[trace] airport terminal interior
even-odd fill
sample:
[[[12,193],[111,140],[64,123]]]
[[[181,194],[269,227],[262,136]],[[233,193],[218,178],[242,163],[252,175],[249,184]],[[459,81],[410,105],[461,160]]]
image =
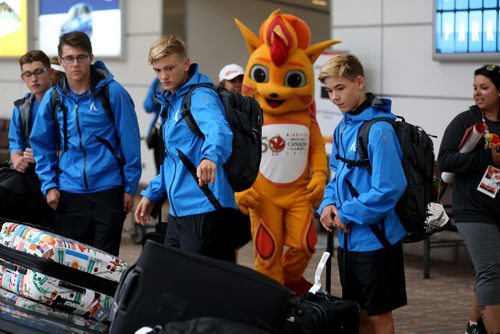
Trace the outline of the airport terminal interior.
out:
[[[475,69],[487,63],[500,64],[500,1],[481,1],[439,0],[425,1],[403,0],[159,0],[137,1],[113,0],[100,1],[48,0],[1,0],[0,5],[0,128],[1,140],[0,155],[3,161],[9,160],[8,139],[8,125],[12,116],[13,102],[29,92],[20,77],[18,58],[28,50],[41,49],[50,57],[57,56],[58,36],[77,26],[91,37],[95,60],[102,60],[130,95],[134,103],[141,137],[141,175],[135,205],[141,200],[139,191],[145,189],[156,174],[153,152],[145,142],[153,115],[146,112],[143,103],[155,74],[148,62],[148,51],[153,42],[165,34],[174,34],[184,39],[190,59],[216,84],[219,80],[219,71],[224,65],[234,63],[246,68],[250,58],[248,44],[235,20],[243,24],[258,37],[261,23],[276,10],[299,17],[310,26],[311,44],[332,40],[340,41],[320,53],[314,63],[314,95],[316,119],[326,144],[326,153],[330,155],[333,130],[343,116],[340,110],[332,104],[323,86],[317,79],[321,66],[330,58],[340,54],[351,53],[359,57],[365,67],[366,91],[392,100],[392,111],[424,129],[432,138],[436,157],[447,125],[458,114],[473,105],[473,74]],[[444,231],[435,234],[425,240],[404,245],[405,267],[408,305],[394,312],[396,333],[463,333],[468,320],[474,291],[474,268],[464,243],[455,226],[450,223]],[[132,266],[141,255],[143,235],[154,231],[155,222],[139,228],[133,216],[134,207],[125,220],[119,256]],[[315,227],[318,237],[314,254],[303,276],[313,282],[316,267],[326,246],[326,234],[315,216]],[[253,269],[255,249],[250,241],[237,251],[237,263]],[[337,261],[334,253],[332,264],[332,295],[341,295]],[[169,207],[167,202],[162,208],[163,221],[168,215]],[[451,211],[450,198],[441,198],[445,207]]]

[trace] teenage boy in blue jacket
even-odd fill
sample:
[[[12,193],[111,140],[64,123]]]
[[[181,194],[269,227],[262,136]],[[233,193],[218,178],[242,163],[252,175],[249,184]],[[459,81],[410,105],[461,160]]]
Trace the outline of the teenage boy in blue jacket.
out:
[[[235,258],[234,246],[228,236],[236,206],[232,189],[228,181],[223,165],[232,152],[232,133],[225,118],[224,108],[216,92],[209,88],[199,87],[194,90],[191,99],[191,114],[205,138],[197,135],[189,128],[182,114],[182,103],[186,94],[193,85],[204,83],[213,84],[209,78],[198,71],[198,65],[191,62],[187,55],[183,41],[172,35],[167,35],[154,42],[149,53],[149,62],[165,90],[156,97],[162,105],[162,117],[165,123],[160,127],[165,145],[165,159],[160,169],[160,173],[153,179],[146,190],[141,193],[143,197],[137,207],[135,214],[136,221],[143,225],[151,219],[150,214],[154,202],[158,201],[165,191],[170,205],[165,243],[184,250],[234,262]],[[211,201],[207,193],[214,194]]]
[[[323,200],[318,211],[321,215],[320,221],[327,230],[337,229],[339,241],[338,261],[341,278],[343,298],[358,301],[362,310],[360,316],[360,333],[395,333],[392,310],[407,304],[402,247],[402,239],[407,234],[395,211],[396,204],[407,185],[401,163],[402,153],[397,137],[391,124],[383,121],[374,123],[369,132],[368,155],[372,169],[371,175],[363,166],[350,167],[347,162],[359,160],[359,156],[356,150],[358,138],[358,130],[366,121],[381,117],[395,119],[395,115],[391,113],[391,101],[387,99],[380,99],[371,94],[365,92],[365,81],[363,68],[358,58],[348,53],[331,58],[322,68],[318,79],[325,85],[330,99],[343,112],[343,118],[334,131],[330,165],[334,174],[333,178],[326,188]],[[391,245],[384,247],[369,227],[376,223]],[[346,266],[344,272],[343,259],[343,252],[346,252]]]
[[[56,231],[60,234],[94,246],[115,255],[119,252],[122,228],[126,215],[131,209],[141,173],[140,138],[138,123],[132,99],[127,92],[117,81],[101,61],[93,62],[92,46],[88,36],[81,32],[71,32],[61,36],[58,47],[59,60],[66,73],[66,80],[61,80],[44,95],[30,138],[36,163],[36,171],[42,183],[42,191],[45,195],[48,203],[56,212]],[[53,90],[61,102],[53,105]],[[102,105],[109,102],[109,109]],[[107,94],[102,93],[103,88],[107,90]]]
[[[1,194],[0,213],[2,217],[20,220],[53,228],[53,213],[46,203],[40,191],[40,183],[35,171],[35,163],[29,138],[39,106],[46,92],[52,85],[54,71],[51,67],[50,59],[42,50],[30,50],[19,58],[22,79],[29,91],[24,97],[15,101],[9,130],[9,141],[10,159],[12,168],[23,175],[27,186],[23,187],[23,201],[18,198],[15,204],[10,189],[0,189]]]

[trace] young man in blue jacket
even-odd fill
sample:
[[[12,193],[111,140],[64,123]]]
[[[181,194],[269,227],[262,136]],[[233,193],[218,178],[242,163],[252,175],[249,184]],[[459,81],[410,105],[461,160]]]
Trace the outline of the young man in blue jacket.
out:
[[[141,173],[140,139],[138,123],[132,99],[127,92],[117,81],[101,61],[93,62],[92,46],[88,36],[81,32],[71,32],[61,36],[58,47],[59,60],[66,73],[66,80],[62,80],[47,92],[41,103],[30,138],[36,163],[36,171],[42,183],[42,190],[50,207],[56,211],[56,231],[60,234],[94,246],[115,255],[119,252],[123,223],[126,215],[131,209]]]
[[[2,202],[0,206],[0,213],[2,217],[20,220],[53,228],[53,214],[40,192],[40,183],[35,171],[35,163],[29,139],[40,103],[46,92],[53,84],[53,70],[48,56],[42,50],[30,50],[19,58],[22,79],[29,91],[24,97],[15,101],[9,130],[9,145],[11,166],[16,171],[22,174],[25,181],[25,187],[17,186],[23,189],[23,200],[16,199],[15,204],[10,192],[18,189],[1,189]],[[2,198],[6,196],[11,198]]]
[[[209,78],[198,71],[198,65],[191,62],[187,55],[183,41],[172,35],[162,37],[153,44],[149,53],[149,62],[165,90],[156,96],[162,105],[162,117],[164,121],[160,129],[165,146],[165,159],[160,169],[160,173],[153,179],[146,190],[141,193],[143,197],[137,207],[135,214],[136,221],[143,225],[151,219],[150,214],[154,202],[158,201],[165,192],[170,205],[165,243],[180,249],[234,262],[235,258],[234,245],[228,236],[236,206],[232,189],[228,181],[223,165],[232,152],[232,133],[226,120],[224,108],[216,92],[209,88],[201,87],[194,89],[191,98],[191,114],[205,138],[197,135],[189,128],[182,113],[182,103],[186,94],[193,85],[204,83],[213,84]]]
[[[374,123],[369,132],[368,155],[372,169],[371,175],[364,166],[352,166],[347,162],[359,160],[357,146],[359,129],[366,121],[381,117],[395,119],[395,115],[391,113],[391,101],[387,99],[380,99],[371,94],[365,92],[365,81],[363,68],[358,58],[348,53],[331,58],[322,68],[318,79],[325,85],[330,99],[343,113],[343,118],[334,131],[330,165],[334,174],[333,178],[326,188],[323,200],[319,208],[320,221],[327,230],[334,229],[338,230],[339,244],[338,261],[341,278],[343,298],[357,301],[361,305],[360,324],[360,333],[395,333],[392,310],[407,304],[402,247],[402,239],[407,234],[395,211],[395,205],[407,186],[401,162],[402,151],[391,123],[381,121]],[[369,227],[376,223],[391,245],[384,247]],[[347,261],[344,271],[343,258]]]

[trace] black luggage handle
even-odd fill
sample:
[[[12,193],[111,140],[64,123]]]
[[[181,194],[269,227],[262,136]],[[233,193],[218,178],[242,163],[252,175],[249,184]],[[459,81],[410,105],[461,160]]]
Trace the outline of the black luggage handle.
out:
[[[327,244],[326,251],[330,253],[330,255],[326,263],[326,280],[325,285],[326,283],[326,288],[327,293],[331,294],[331,261],[334,254],[333,237],[333,231],[327,231]]]
[[[121,282],[115,294],[113,301],[113,309],[110,317],[113,321],[114,316],[118,310],[125,311],[130,307],[128,306],[134,305],[141,294],[142,289],[140,287],[143,285],[140,283],[142,280],[142,268],[132,265],[124,274]],[[132,293],[136,293],[133,296]]]

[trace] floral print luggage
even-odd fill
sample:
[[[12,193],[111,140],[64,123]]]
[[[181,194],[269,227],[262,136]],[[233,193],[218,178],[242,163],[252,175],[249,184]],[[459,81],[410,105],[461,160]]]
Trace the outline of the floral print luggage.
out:
[[[0,233],[0,273],[1,287],[29,299],[62,309],[68,312],[102,321],[107,320],[114,293],[122,275],[128,267],[127,263],[117,257],[80,242],[29,226],[16,223],[7,222],[2,225]]]

